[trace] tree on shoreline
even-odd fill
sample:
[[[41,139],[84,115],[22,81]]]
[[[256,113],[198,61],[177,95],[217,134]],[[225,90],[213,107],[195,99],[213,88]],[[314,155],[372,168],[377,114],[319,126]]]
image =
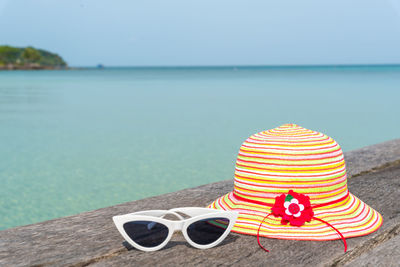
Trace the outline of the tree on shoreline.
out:
[[[67,66],[66,62],[58,55],[45,50],[39,49],[32,47],[19,48],[10,46],[0,46],[0,69],[16,69],[45,68],[49,69],[54,68],[66,68]]]
[[[41,56],[39,51],[31,47],[28,47],[24,49],[22,53],[22,58],[23,58],[25,62],[29,63],[38,62],[40,60]]]

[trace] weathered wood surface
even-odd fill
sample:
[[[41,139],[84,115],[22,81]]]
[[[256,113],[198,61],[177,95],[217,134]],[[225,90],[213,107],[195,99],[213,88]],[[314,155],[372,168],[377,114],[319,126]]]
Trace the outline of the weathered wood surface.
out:
[[[400,205],[397,204],[400,198],[400,139],[345,153],[347,168],[351,177],[348,182],[350,191],[381,213],[384,219],[384,224],[378,231],[367,236],[348,239],[349,251],[343,254],[343,244],[340,240],[320,242],[279,240],[263,238],[262,243],[272,251],[268,255],[258,247],[255,237],[231,233],[220,246],[206,250],[200,250],[190,247],[177,232],[170,243],[161,251],[146,253],[129,248],[114,226],[111,219],[114,215],[149,209],[165,209],[182,206],[204,206],[223,194],[232,190],[233,185],[232,180],[215,183],[106,208],[31,225],[0,231],[0,266],[23,266],[27,265],[46,266],[81,266],[96,265],[100,266],[153,265],[171,266],[178,265],[253,265],[258,266],[273,265],[305,265],[311,264],[320,266],[359,265],[376,265],[397,266],[400,258],[399,244],[400,222]]]

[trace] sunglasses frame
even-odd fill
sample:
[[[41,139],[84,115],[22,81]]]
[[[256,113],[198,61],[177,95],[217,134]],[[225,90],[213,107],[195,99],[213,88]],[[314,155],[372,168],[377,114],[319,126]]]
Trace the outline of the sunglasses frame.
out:
[[[144,251],[155,251],[163,248],[170,240],[174,232],[181,231],[187,242],[193,247],[201,249],[207,249],[215,246],[222,242],[230,232],[239,214],[237,211],[226,211],[207,208],[191,207],[183,207],[181,208],[176,208],[169,210],[153,210],[141,211],[123,215],[113,216],[114,223],[120,233],[128,243],[137,249]],[[124,224],[133,221],[150,221],[162,224],[168,228],[168,234],[165,240],[160,244],[154,247],[145,247],[138,244],[131,239],[125,231],[123,227]],[[224,233],[215,241],[206,245],[197,244],[191,240],[187,233],[187,229],[192,223],[209,218],[224,218],[229,219],[229,223]],[[170,214],[174,215],[181,220],[169,220],[161,217]],[[181,216],[178,212],[191,217],[186,219]]]

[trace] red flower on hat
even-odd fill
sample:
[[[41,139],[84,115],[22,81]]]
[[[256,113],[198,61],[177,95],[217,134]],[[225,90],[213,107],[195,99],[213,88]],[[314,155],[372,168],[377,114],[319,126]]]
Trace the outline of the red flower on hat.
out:
[[[292,190],[289,190],[288,194],[283,194],[275,198],[275,202],[272,208],[272,214],[277,217],[282,217],[281,223],[287,225],[285,224],[289,223],[294,226],[302,226],[306,222],[310,222],[314,214],[312,210],[309,197],[303,194],[296,193]]]

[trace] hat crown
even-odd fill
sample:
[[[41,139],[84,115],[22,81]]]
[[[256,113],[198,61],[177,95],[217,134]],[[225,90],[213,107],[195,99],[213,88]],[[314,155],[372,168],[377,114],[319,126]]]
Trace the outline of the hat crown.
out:
[[[287,193],[291,189],[298,193],[306,194],[314,204],[325,203],[338,199],[346,195],[348,191],[345,163],[342,151],[338,143],[330,137],[322,133],[306,129],[295,124],[285,124],[279,127],[252,135],[243,143],[239,151],[236,163],[234,185],[234,193],[242,198],[251,199],[268,203],[274,203],[275,197],[283,193]]]

